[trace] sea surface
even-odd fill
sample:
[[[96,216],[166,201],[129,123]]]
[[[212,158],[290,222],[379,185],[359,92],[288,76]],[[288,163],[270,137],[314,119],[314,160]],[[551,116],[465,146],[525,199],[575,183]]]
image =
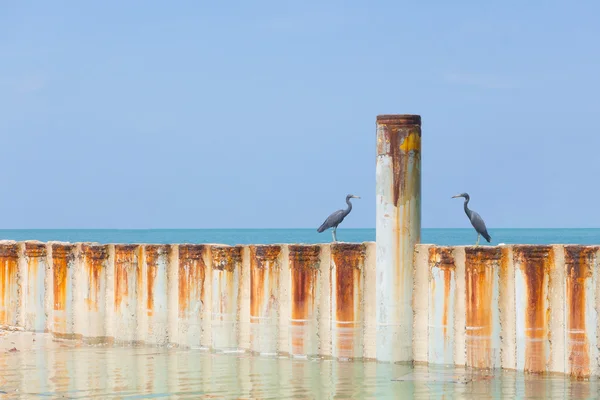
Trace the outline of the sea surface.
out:
[[[0,240],[26,240],[109,243],[214,243],[234,245],[239,244],[303,243],[310,244],[332,242],[332,236],[330,230],[319,234],[315,229],[149,229],[145,230],[111,229],[79,229],[45,230],[32,229],[34,230],[0,230]],[[600,245],[600,229],[490,229],[489,232],[492,237],[491,245],[503,244],[571,244]],[[421,243],[444,245],[474,245],[478,237],[473,229],[447,229],[423,228]],[[338,241],[351,242],[376,241],[376,229],[338,229],[337,236]],[[487,244],[482,237],[480,244]]]
[[[297,359],[286,357],[253,356],[247,353],[212,353],[194,349],[106,346],[90,346],[71,341],[54,341],[46,334],[21,333],[4,339],[0,338],[0,388],[0,399],[149,399],[153,398],[188,399],[498,399],[554,398],[559,399],[596,399],[599,389],[597,378],[582,382],[559,376],[528,375],[512,371],[476,371],[458,368],[414,366],[388,363],[339,361],[323,359]]]

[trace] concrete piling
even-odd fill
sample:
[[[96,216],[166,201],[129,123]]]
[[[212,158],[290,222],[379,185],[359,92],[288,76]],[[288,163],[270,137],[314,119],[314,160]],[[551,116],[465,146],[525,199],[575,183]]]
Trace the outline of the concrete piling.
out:
[[[554,266],[554,254],[552,246],[514,246],[513,251],[515,263],[516,301],[517,369],[529,372],[539,373],[546,372],[550,353],[549,322],[549,278],[551,270]]]
[[[492,369],[500,366],[500,318],[498,305],[499,297],[499,271],[501,263],[502,249],[497,247],[466,247],[465,252],[466,259],[465,266],[466,295],[465,300],[466,308],[465,312],[466,318],[465,334],[466,356],[466,366],[475,368]]]
[[[88,341],[102,341],[106,336],[106,326],[104,322],[106,318],[106,304],[104,300],[106,297],[106,276],[105,272],[108,264],[108,251],[107,246],[83,244],[79,248],[79,267],[77,270],[79,274],[78,281],[82,290],[80,299],[82,300],[80,317],[76,319],[78,323],[75,329],[76,332],[80,332]]]
[[[452,247],[430,247],[429,252],[430,279],[429,288],[430,297],[429,301],[430,307],[428,337],[429,341],[428,348],[428,363],[453,365],[454,357],[454,340],[455,336],[454,327],[454,305],[456,297],[456,270]]]
[[[74,313],[75,309],[73,305],[74,289],[75,256],[74,251],[76,246],[72,244],[54,243],[50,243],[49,246],[51,250],[52,256],[53,286],[52,295],[53,308],[52,313],[53,317],[51,327],[51,331],[58,337],[70,338],[74,336]]]
[[[238,349],[238,341],[239,317],[238,308],[240,285],[242,270],[242,246],[237,246],[233,247],[227,246],[212,246],[212,253],[212,348],[223,351],[234,351]]]
[[[332,356],[339,359],[363,358],[363,347],[364,305],[364,279],[366,250],[363,243],[333,243],[331,247],[331,272],[332,292],[331,296],[332,304]]]
[[[281,279],[282,263],[281,246],[271,245],[273,246],[250,246],[250,307],[251,347],[253,351],[262,354],[277,355],[279,348],[279,323],[280,307],[278,306],[281,302],[280,289],[283,283]]]
[[[21,244],[21,251],[23,255],[21,259],[22,263],[23,279],[26,284],[22,287],[23,309],[23,319],[22,324],[26,330],[37,332],[44,332],[47,324],[47,312],[45,302],[46,295],[45,291],[46,283],[46,247],[43,243],[35,242],[26,242]]]
[[[146,280],[145,285],[146,286],[144,303],[146,307],[142,307],[142,313],[145,317],[147,327],[144,342],[158,345],[168,344],[168,302],[167,279],[167,270],[169,262],[169,246],[165,245],[149,245],[144,247],[144,263]]]
[[[295,244],[231,246],[207,244],[125,244],[9,242],[0,242],[0,326],[12,325],[31,331],[50,331],[56,338],[126,344],[170,345],[226,352],[250,351],[266,355],[286,355],[303,358],[318,356],[342,359],[374,359],[378,354],[376,243]],[[600,375],[598,340],[600,332],[600,280],[598,276],[600,246],[555,245],[465,246],[452,247],[417,244],[414,253],[411,330],[411,358],[421,364],[441,364],[487,369],[505,368],[532,373],[564,373],[579,379]]]
[[[210,319],[211,301],[210,295],[212,290],[210,260],[209,247],[202,245],[179,245],[178,250],[178,269],[177,290],[178,340],[175,341],[193,348],[210,348],[212,339]]]
[[[142,266],[143,260],[140,253],[142,249],[137,245],[120,245],[115,246],[114,250],[115,254],[114,265],[114,307],[115,341],[129,343],[130,342],[139,343],[141,340],[141,332],[138,327],[141,317],[140,312],[139,303],[143,301],[143,291],[144,287],[142,279]]]
[[[377,120],[376,208],[377,276],[377,360],[395,362],[412,360],[412,317],[413,255],[415,244],[420,242],[421,222],[421,117],[417,115],[378,115]]]
[[[4,242],[0,248],[0,324],[7,325],[17,325],[18,318],[17,315],[18,306],[21,301],[20,296],[18,280],[19,276],[19,247],[17,243],[13,242]]]
[[[484,369],[504,368],[532,373],[563,373],[583,379],[599,375],[600,363],[598,346],[600,285],[598,281],[598,246],[528,245],[466,247],[460,246],[450,248],[430,245],[417,245],[415,251],[415,272],[414,361],[447,365],[449,356],[444,351],[443,321],[455,320],[453,365]],[[455,267],[455,290],[448,290],[439,276],[447,264]],[[455,315],[444,318],[444,309]]]
[[[321,247],[317,245],[308,246],[290,245],[287,250],[291,284],[291,310],[289,326],[290,341],[289,352],[292,356],[313,356],[319,354],[319,340],[320,316],[322,309],[319,300],[323,298],[322,292],[324,289],[319,278],[323,273],[321,266]],[[327,312],[323,312],[323,317],[327,316]]]
[[[564,251],[565,264],[566,304],[567,315],[566,322],[566,339],[565,366],[569,374],[576,377],[585,377],[598,374],[600,367],[598,340],[596,329],[600,329],[600,324],[596,324],[599,310],[596,306],[595,295],[600,296],[595,287],[598,280],[598,256],[599,246],[565,246]]]

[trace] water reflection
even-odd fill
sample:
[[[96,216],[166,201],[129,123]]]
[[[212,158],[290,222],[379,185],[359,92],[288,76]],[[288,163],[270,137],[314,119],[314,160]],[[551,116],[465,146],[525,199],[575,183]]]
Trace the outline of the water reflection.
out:
[[[484,399],[515,398],[519,399],[553,397],[581,399],[592,398],[599,388],[597,380],[579,382],[559,377],[544,377],[508,372],[494,374],[441,368],[412,367],[371,362],[339,362],[328,360],[307,360],[278,357],[260,357],[247,354],[214,354],[198,350],[116,347],[93,347],[60,345],[50,349],[35,349],[0,353],[0,384],[1,398],[128,398],[240,398],[244,399],[321,398],[395,398],[465,398]]]

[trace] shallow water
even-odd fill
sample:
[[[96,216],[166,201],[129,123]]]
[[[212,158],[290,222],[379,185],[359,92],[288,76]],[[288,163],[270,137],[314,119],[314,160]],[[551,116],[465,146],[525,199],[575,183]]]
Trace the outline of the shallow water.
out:
[[[87,346],[71,342],[55,342],[44,335],[37,335],[37,340],[27,345],[10,339],[0,351],[0,398],[63,398],[76,399],[100,398],[131,399],[154,398],[268,399],[299,398],[331,399],[336,398],[446,399],[459,398],[488,399],[513,398],[568,398],[579,399],[594,398],[599,388],[597,381],[579,382],[561,377],[528,376],[512,372],[487,373],[440,367],[431,368],[368,362],[342,362],[327,360],[300,360],[287,358],[254,356],[245,353],[217,354],[198,350],[134,347]]]

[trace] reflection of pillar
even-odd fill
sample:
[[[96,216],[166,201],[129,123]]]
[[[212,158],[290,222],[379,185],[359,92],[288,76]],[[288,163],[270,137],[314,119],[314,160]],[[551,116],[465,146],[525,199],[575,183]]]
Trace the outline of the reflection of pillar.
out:
[[[421,117],[417,115],[381,115],[377,117],[376,212],[377,272],[377,358],[382,361],[412,361],[412,325],[413,321],[412,302],[413,274],[413,252],[415,244],[420,243],[421,217]]]

